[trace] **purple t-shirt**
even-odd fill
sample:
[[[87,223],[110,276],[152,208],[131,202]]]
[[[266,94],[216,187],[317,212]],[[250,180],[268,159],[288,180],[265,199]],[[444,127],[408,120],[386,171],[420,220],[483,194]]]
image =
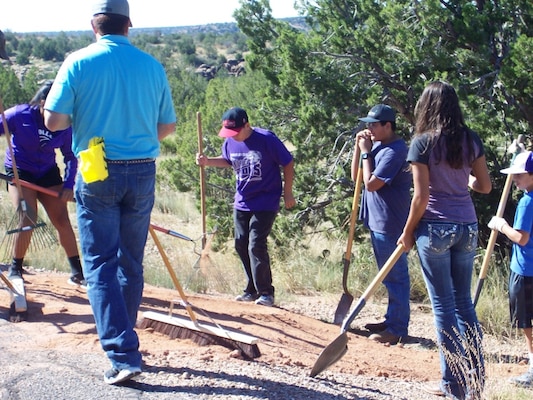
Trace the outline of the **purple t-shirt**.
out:
[[[433,147],[429,147],[430,134],[424,134],[413,137],[408,155],[408,161],[427,165],[429,169],[429,200],[423,218],[434,220],[446,220],[451,222],[464,223],[478,222],[468,185],[469,175],[472,169],[469,162],[465,162],[462,168],[454,169],[447,163],[445,155],[446,149],[444,144],[437,143]],[[480,138],[474,131],[468,131],[473,144],[474,154],[474,160],[484,155],[484,148]],[[463,145],[464,160],[468,160],[468,148],[467,143],[468,137],[465,130]],[[440,148],[443,153],[438,157]]]
[[[410,190],[412,182],[412,178],[406,158],[409,150],[403,138],[384,145],[379,142],[375,143],[371,151],[374,161],[374,169],[372,173],[375,177],[383,181],[385,185],[377,191],[370,192],[365,189],[363,195],[360,216],[365,226],[374,232],[399,237],[407,220],[410,207]]]
[[[254,128],[249,138],[242,142],[237,141],[231,138],[227,138],[222,145],[222,157],[232,165],[236,176],[236,190],[234,204],[235,209],[243,211],[275,211],[279,210],[282,187],[282,181],[280,168],[290,163],[293,158],[291,154],[278,137],[271,131],[260,128]]]
[[[72,152],[72,128],[55,132],[51,132],[45,127],[43,118],[40,112],[39,106],[31,106],[27,103],[13,107],[5,111],[6,121],[12,135],[12,145],[18,169],[29,173],[37,179],[46,174],[49,170],[57,165],[55,148],[59,148],[63,155],[65,165],[64,188],[73,189],[77,168],[77,159]],[[7,147],[5,158],[5,166],[12,169],[12,161],[10,151]],[[0,117],[0,134],[4,133],[3,124]]]

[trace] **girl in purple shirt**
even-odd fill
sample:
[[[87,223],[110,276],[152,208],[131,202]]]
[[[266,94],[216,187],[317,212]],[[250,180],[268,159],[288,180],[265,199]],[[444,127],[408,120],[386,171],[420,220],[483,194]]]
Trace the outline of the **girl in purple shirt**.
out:
[[[66,253],[71,269],[71,276],[68,281],[70,284],[85,287],[85,282],[80,261],[76,240],[70,221],[66,202],[73,200],[73,189],[77,168],[77,160],[72,151],[72,132],[70,128],[62,131],[51,132],[44,126],[43,109],[44,103],[53,81],[46,81],[28,104],[17,105],[5,111],[5,119],[11,134],[11,142],[20,180],[21,179],[58,192],[57,198],[23,186],[22,194],[30,213],[37,210],[37,200],[43,205],[52,223],[58,232],[60,242]],[[13,251],[13,258],[9,274],[22,276],[22,269],[23,259],[29,246],[32,230],[19,233],[15,239]],[[19,206],[21,200],[16,186],[10,182],[7,187],[12,202],[15,207]],[[5,168],[7,176],[14,177],[13,162],[10,150],[8,146],[5,157]],[[64,177],[61,177],[60,171],[56,161],[56,149],[60,149],[65,166]],[[4,124],[0,123],[0,134],[4,134]]]

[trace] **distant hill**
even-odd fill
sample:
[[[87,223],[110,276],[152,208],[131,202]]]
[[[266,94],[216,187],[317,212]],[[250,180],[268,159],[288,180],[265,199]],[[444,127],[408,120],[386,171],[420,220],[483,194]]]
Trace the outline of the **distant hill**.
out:
[[[227,23],[217,23],[201,25],[182,26],[170,27],[138,28],[133,27],[130,32],[130,36],[155,32],[159,32],[162,34],[186,34],[209,33],[222,34],[227,33],[238,32],[239,28],[235,22],[229,22]],[[31,35],[54,36],[64,32],[69,35],[85,35],[89,33],[92,34],[92,31],[88,30],[82,30],[78,31],[66,31],[42,32],[14,33],[17,35]],[[297,29],[303,30],[307,30],[307,26],[304,17],[293,17],[291,18],[283,18],[279,20],[288,23]]]

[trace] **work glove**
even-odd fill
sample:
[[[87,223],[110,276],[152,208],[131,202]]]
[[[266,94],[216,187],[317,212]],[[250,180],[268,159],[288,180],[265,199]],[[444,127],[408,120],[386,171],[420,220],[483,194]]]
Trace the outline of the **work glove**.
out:
[[[507,224],[507,223],[504,218],[493,216],[489,222],[488,225],[489,228],[497,231],[502,232],[502,230],[503,226]]]

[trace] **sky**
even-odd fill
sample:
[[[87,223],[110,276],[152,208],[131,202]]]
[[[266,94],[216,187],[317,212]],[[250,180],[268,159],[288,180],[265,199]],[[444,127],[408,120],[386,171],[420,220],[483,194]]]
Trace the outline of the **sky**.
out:
[[[92,1],[88,0],[3,0],[0,9],[0,30],[18,33],[27,32],[40,32],[90,30],[91,8]],[[134,27],[144,28],[176,26],[203,25],[209,23],[234,22],[232,15],[235,9],[240,8],[239,0],[129,0],[130,8],[130,18]],[[269,0],[273,16],[277,18],[294,17],[299,15],[293,6],[293,0]]]

